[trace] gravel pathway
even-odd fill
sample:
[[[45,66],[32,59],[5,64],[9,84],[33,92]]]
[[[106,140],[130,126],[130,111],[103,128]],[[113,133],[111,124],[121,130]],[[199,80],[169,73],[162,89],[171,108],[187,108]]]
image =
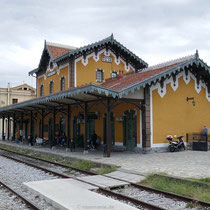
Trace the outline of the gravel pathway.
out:
[[[9,210],[10,209],[14,209],[29,210],[30,208],[26,206],[26,204],[24,203],[18,198],[4,187],[5,186],[0,185],[0,210],[5,210],[5,209]]]
[[[54,179],[59,177],[57,177],[52,175],[44,172],[40,170],[34,168],[8,159],[0,156],[0,179],[5,183],[11,187],[13,189],[20,193],[25,197],[32,201],[40,207],[41,209],[46,210],[52,210],[56,209],[49,204],[43,199],[36,195],[36,194],[32,193],[25,188],[22,183],[25,182],[36,181]],[[15,201],[10,199],[11,196],[7,196],[7,194],[4,195],[9,198],[7,199],[4,198],[4,201],[0,200],[0,203],[4,202],[4,205],[8,205],[11,207],[9,208],[0,208],[1,209],[26,209],[24,208],[23,208],[21,203]],[[14,207],[11,206],[14,205]]]
[[[112,190],[117,193],[118,193],[134,198],[138,200],[141,200],[148,203],[161,207],[167,209],[183,209],[188,210],[186,209],[194,210],[197,208],[187,208],[185,207],[187,203],[182,201],[178,201],[174,199],[168,198],[163,195],[142,190],[132,187],[125,187],[127,188]]]
[[[79,177],[86,176],[86,174],[83,174],[75,170],[71,170],[67,168],[55,165],[55,164],[48,163],[44,161],[38,160],[32,158],[19,155],[4,151],[0,153],[14,158],[15,158],[28,162],[32,164],[37,165],[41,167],[47,168],[48,169],[62,174],[66,174],[70,177]],[[69,171],[69,173],[65,173],[68,171]]]

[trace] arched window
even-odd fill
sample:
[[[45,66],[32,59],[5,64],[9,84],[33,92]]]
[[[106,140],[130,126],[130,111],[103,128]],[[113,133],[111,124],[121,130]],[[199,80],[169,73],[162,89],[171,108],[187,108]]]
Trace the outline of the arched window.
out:
[[[40,95],[41,97],[44,96],[44,88],[43,83],[40,87]]]
[[[61,86],[60,90],[63,91],[65,90],[65,78],[63,76],[60,81],[60,88]]]
[[[96,72],[96,82],[100,82],[99,83],[103,82],[104,78],[104,74],[103,70],[99,69],[97,69]]]
[[[51,94],[53,94],[54,90],[54,85],[53,81],[50,81],[49,88],[50,95]]]

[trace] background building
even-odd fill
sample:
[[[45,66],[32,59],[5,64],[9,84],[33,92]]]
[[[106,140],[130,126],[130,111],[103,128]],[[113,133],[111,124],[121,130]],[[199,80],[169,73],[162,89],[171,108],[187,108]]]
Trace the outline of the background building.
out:
[[[32,99],[36,97],[36,89],[26,84],[23,84],[15,87],[11,87],[10,84],[9,82],[7,88],[0,88],[0,107],[2,107],[14,104],[28,100]],[[5,129],[4,131],[6,138],[8,134],[8,119],[5,119]],[[12,120],[10,120],[10,133],[9,131],[10,136],[8,137],[12,136],[13,133],[11,128],[12,122]],[[0,127],[2,127],[2,119],[0,119]],[[2,137],[2,133],[0,130],[0,134]]]

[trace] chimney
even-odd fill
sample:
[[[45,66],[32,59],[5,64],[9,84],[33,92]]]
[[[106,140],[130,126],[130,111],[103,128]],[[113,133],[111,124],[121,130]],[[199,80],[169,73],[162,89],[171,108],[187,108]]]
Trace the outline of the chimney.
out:
[[[123,71],[119,70],[119,75],[118,73],[117,78],[118,80],[122,78],[123,76]]]

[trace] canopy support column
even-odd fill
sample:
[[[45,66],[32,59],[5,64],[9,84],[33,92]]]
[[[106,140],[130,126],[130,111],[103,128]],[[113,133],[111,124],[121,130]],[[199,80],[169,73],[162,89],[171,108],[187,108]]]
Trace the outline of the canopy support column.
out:
[[[16,124],[15,119],[15,114],[13,114],[13,140],[15,140],[15,128]]]
[[[4,127],[5,117],[3,115],[2,122],[2,140],[5,140],[4,131]]]
[[[67,146],[66,151],[69,151],[70,149],[71,134],[71,107],[69,104],[67,107]]]
[[[110,116],[111,112],[110,103],[110,98],[107,98],[107,105],[106,107],[107,117],[106,121],[107,119],[107,130],[106,128],[107,132],[107,136],[106,134],[107,140],[107,157],[110,157],[111,151],[111,129]]]
[[[44,109],[42,109],[42,111],[41,116],[42,114],[41,119],[42,117],[41,124],[41,137],[43,140],[44,136]]]
[[[7,132],[7,140],[9,140],[10,132],[10,116],[8,114],[8,119]]]
[[[87,126],[88,111],[88,104],[89,103],[85,102],[84,107],[84,126],[85,130],[84,135],[84,154],[87,154],[88,153],[87,142],[87,129],[88,131]]]
[[[51,149],[56,149],[56,145],[55,134],[55,130],[56,116],[56,110],[54,106],[53,108],[53,115],[52,130],[52,142]]]
[[[31,110],[30,115],[30,138],[33,139],[33,113]]]
[[[23,120],[24,116],[22,112],[21,114],[21,118],[20,127],[20,136],[22,143],[23,141]]]

